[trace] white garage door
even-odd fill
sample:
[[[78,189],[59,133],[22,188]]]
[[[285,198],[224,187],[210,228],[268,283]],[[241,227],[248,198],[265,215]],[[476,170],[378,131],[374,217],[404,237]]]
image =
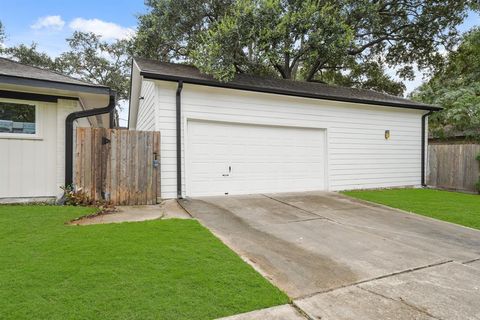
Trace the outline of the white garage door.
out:
[[[325,131],[321,129],[255,125],[200,121],[188,121],[187,138],[187,167],[186,178],[187,184],[186,191],[188,196],[224,195],[280,192],[325,190]]]

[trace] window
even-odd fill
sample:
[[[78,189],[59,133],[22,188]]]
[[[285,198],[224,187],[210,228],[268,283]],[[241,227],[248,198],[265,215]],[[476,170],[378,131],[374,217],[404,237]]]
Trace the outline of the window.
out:
[[[24,104],[5,102],[0,102],[0,133],[34,134],[36,133],[36,114],[35,105]]]

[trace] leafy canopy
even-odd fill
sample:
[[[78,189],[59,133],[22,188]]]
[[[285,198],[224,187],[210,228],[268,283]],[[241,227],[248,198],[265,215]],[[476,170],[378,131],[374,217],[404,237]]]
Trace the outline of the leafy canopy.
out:
[[[434,74],[431,79],[416,90],[412,95],[413,99],[427,103],[440,105],[445,109],[430,116],[430,130],[436,137],[445,137],[454,136],[459,134],[478,139],[480,138],[480,28],[475,28],[464,36],[457,50],[449,54],[447,58],[447,63],[445,67]]]
[[[74,32],[72,36],[66,40],[70,49],[63,53],[58,57],[54,58],[45,53],[38,51],[36,42],[29,46],[22,44],[12,47],[0,48],[0,54],[22,63],[62,73],[91,83],[105,85],[116,91],[120,101],[128,98],[130,64],[129,53],[130,43],[126,40],[118,40],[112,43],[104,41],[98,36],[92,33]]]
[[[138,31],[134,47],[137,55],[164,61],[183,61],[195,64],[199,69],[223,81],[230,81],[236,73],[246,73],[277,76],[282,78],[324,82],[373,89],[394,94],[402,94],[405,88],[403,84],[386,74],[385,66],[397,69],[400,79],[413,79],[413,64],[423,70],[440,67],[443,59],[439,51],[452,48],[458,41],[456,26],[462,22],[469,9],[476,9],[476,0],[404,0],[400,1],[382,0],[222,0],[147,0],[146,4],[150,9],[149,13],[140,16]]]

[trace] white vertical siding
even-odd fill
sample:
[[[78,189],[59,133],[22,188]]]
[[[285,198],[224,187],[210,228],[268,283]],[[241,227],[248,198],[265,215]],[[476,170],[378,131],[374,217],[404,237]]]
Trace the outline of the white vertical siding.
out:
[[[137,118],[137,123],[136,130],[151,131],[155,130],[155,114],[156,88],[154,83],[150,81],[143,81],[141,91],[141,96],[142,98],[139,103],[139,108]]]
[[[156,85],[156,122],[157,124],[156,129],[160,131],[160,135],[161,145],[160,149],[161,161],[161,198],[175,198],[177,194],[176,187],[176,167],[176,96],[177,84],[174,82],[162,82],[162,85]],[[183,158],[183,143],[182,145],[182,160]]]
[[[320,128],[326,129],[327,139],[328,184],[331,191],[337,190],[420,185],[421,151],[421,116],[425,111],[377,106],[303,98],[186,84],[182,93],[182,159],[184,154],[183,145],[184,127],[188,119],[216,120],[220,121]],[[157,130],[161,131],[162,198],[172,198],[176,196],[176,168],[175,93],[177,84],[173,82],[156,81],[155,99]],[[387,141],[384,136],[385,130],[390,130],[391,136]],[[149,87],[151,82],[144,81],[142,86]],[[185,176],[183,175],[183,190],[185,190]]]
[[[56,158],[57,162],[56,169],[56,192],[55,196],[59,199],[63,194],[61,187],[65,186],[65,122],[67,115],[75,111],[80,111],[81,109],[77,101],[71,100],[58,100],[57,106],[56,125]],[[74,122],[74,128],[81,126],[89,126],[88,118],[81,118]],[[74,132],[74,148],[73,152],[75,156],[76,135]],[[75,158],[73,158],[73,163],[75,163]]]

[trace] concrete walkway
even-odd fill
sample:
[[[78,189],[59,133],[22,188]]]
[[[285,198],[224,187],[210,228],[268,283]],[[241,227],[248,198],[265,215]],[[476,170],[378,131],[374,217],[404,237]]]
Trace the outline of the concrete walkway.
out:
[[[219,320],[267,320],[265,319],[274,320],[305,320],[305,317],[297,310],[291,305],[283,305],[269,308],[255,311],[218,319]]]
[[[107,214],[90,217],[86,217],[72,222],[71,224],[78,225],[105,224],[112,223],[133,222],[137,222],[150,220],[175,218],[182,219],[190,219],[191,217],[178,203],[175,199],[171,200],[164,200],[161,204],[155,205],[124,206],[116,206],[116,212]]]
[[[480,231],[351,199],[335,193],[313,192],[309,193],[216,197],[183,200],[181,205],[260,272],[293,298],[294,310],[301,310],[306,319],[480,319]],[[261,312],[258,319],[290,319],[287,317],[263,316]]]

